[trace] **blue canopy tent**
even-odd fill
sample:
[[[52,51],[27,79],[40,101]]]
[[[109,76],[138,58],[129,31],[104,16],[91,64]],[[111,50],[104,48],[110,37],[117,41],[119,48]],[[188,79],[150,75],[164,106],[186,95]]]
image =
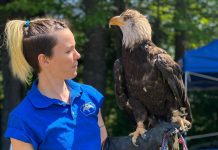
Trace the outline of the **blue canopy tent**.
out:
[[[185,52],[182,62],[183,70],[185,74],[185,84],[186,96],[188,90],[213,90],[218,89],[218,38],[207,45],[206,45],[197,49],[192,50],[188,51]],[[190,140],[195,139],[208,137],[217,136],[218,132],[213,132],[215,133],[211,133],[202,135],[197,135],[186,138]]]
[[[183,59],[183,70],[185,74],[185,82],[186,90],[205,90],[218,89],[218,40],[214,40],[214,41],[203,47],[185,52]]]

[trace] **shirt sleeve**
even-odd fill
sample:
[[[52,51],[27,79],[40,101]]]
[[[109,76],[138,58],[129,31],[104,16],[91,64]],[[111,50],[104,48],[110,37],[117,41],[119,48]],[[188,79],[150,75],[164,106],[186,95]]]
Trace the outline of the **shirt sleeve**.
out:
[[[33,138],[31,137],[31,133],[29,133],[26,126],[24,121],[19,117],[13,114],[10,114],[7,127],[5,132],[4,135],[7,138],[13,138],[21,141],[24,142],[32,144],[32,146],[35,148],[33,149],[37,149],[37,144]]]
[[[103,100],[104,102],[104,97],[98,90],[91,86],[87,85],[85,86],[87,87],[85,87],[87,91],[89,96],[91,97],[95,104],[97,104],[98,108],[101,108],[102,106]]]

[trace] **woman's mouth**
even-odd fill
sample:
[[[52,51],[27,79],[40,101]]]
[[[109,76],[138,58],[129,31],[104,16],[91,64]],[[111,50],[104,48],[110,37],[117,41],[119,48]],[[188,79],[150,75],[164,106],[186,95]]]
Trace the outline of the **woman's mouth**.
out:
[[[78,64],[78,62],[76,62],[75,65],[74,64],[72,68],[77,68]]]

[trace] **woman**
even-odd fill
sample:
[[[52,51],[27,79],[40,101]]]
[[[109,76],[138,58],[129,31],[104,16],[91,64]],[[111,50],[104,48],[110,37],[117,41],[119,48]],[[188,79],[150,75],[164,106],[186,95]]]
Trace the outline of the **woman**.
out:
[[[76,43],[73,34],[65,23],[58,20],[48,18],[42,19],[35,19],[31,21],[12,20],[7,23],[5,31],[7,39],[6,41],[11,59],[11,65],[13,74],[18,77],[21,81],[28,83],[28,78],[32,72],[37,75],[37,79],[33,83],[32,87],[20,104],[10,113],[7,129],[5,133],[5,137],[10,138],[13,150],[30,150],[34,149],[53,150],[99,150],[102,142],[106,139],[107,134],[101,114],[100,108],[104,97],[93,87],[75,82],[71,79],[75,78],[77,74],[78,59],[80,59],[80,55],[76,49]]]

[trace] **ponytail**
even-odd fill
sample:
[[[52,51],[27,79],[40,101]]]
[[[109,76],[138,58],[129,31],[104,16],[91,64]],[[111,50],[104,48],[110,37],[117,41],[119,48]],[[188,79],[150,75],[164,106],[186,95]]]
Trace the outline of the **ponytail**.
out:
[[[24,27],[25,21],[17,20],[14,20],[7,22],[5,29],[6,40],[6,44],[8,49],[11,62],[11,67],[13,75],[17,77],[23,82],[29,83],[28,79],[29,75],[31,75],[33,69],[32,68],[28,63],[25,58],[23,52],[23,47]]]

